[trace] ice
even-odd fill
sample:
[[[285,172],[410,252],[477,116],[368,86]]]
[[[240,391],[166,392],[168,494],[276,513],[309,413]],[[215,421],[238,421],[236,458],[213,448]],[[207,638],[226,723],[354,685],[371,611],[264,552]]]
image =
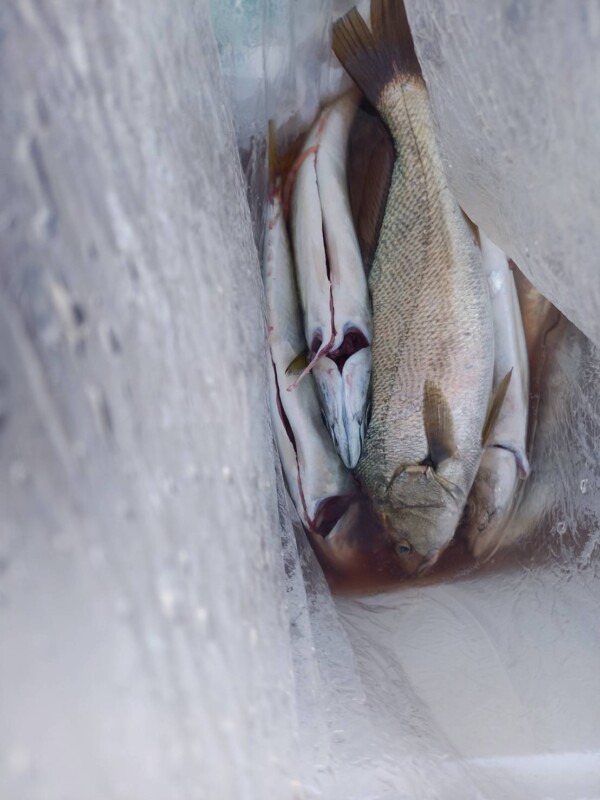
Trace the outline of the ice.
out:
[[[600,783],[598,512],[598,350],[572,325],[564,323],[550,338],[529,489],[512,537],[519,543],[501,560],[454,583],[358,599],[333,599],[302,533],[294,528],[273,448],[266,396],[264,312],[252,221],[259,231],[266,120],[274,115],[284,142],[310,122],[320,99],[341,89],[343,76],[328,60],[329,15],[343,12],[345,3],[223,2],[211,9],[225,71],[222,75],[206,2],[18,0],[3,15],[1,49],[0,188],[0,797],[15,800],[238,798],[389,800],[424,798],[593,798]],[[580,327],[599,342],[595,276],[599,106],[596,100],[598,13],[593,5],[474,3],[411,2],[409,7],[454,191],[470,215]]]

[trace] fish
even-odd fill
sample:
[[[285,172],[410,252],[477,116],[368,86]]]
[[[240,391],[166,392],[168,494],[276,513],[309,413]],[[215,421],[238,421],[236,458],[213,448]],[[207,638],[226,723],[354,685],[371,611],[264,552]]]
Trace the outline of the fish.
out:
[[[299,296],[302,309],[305,335],[304,357],[298,353],[289,366],[299,376],[291,386],[291,392],[312,371],[318,390],[326,424],[341,459],[349,469],[355,466],[361,453],[366,425],[371,372],[371,351],[372,325],[367,283],[360,248],[351,213],[346,170],[348,139],[358,102],[358,92],[351,91],[324,109],[310,131],[303,149],[291,171],[292,181],[290,218]]]
[[[539,372],[543,370],[546,342],[548,336],[561,322],[562,315],[550,301],[542,295],[537,290],[517,267],[513,265],[512,271],[514,275],[521,313],[530,369],[534,367],[532,374],[533,392],[537,395],[541,389]]]
[[[341,462],[323,422],[315,385],[310,373],[292,392],[286,391],[295,379],[286,369],[304,341],[304,331],[298,303],[293,260],[284,214],[281,177],[277,173],[277,158],[274,145],[275,135],[271,129],[270,136],[271,187],[267,201],[266,220],[262,263],[267,319],[269,359],[269,398],[274,435],[288,492],[304,527],[322,536],[327,536],[348,510],[356,492],[356,484],[350,472]]]
[[[465,525],[463,532],[471,552],[478,560],[490,558],[502,544],[516,504],[518,490],[531,471],[526,453],[527,443],[529,395],[529,363],[522,317],[513,274],[506,255],[479,229],[479,237],[484,272],[487,279],[493,314],[495,355],[493,383],[496,390],[509,371],[511,377],[502,406],[484,444],[485,450],[468,499]]]
[[[418,561],[420,571],[429,569],[452,540],[483,454],[482,435],[498,412],[498,402],[491,402],[494,353],[492,314],[479,251],[468,223],[446,182],[426,88],[417,60],[403,4],[392,0],[372,0],[371,31],[355,7],[334,24],[333,49],[340,62],[383,119],[394,141],[395,157],[383,218],[368,281],[373,315],[371,415],[356,473],[393,542],[398,559]]]

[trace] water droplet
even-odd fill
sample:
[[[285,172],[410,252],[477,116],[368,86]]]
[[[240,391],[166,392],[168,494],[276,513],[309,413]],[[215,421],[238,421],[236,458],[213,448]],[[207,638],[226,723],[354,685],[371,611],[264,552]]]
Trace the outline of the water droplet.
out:
[[[189,464],[186,470],[186,476],[189,480],[193,481],[197,481],[200,477],[200,473],[198,468],[196,464]]]
[[[582,479],[580,483],[580,490],[582,494],[586,494],[588,490],[588,479]]]
[[[557,531],[559,535],[563,535],[566,532],[567,528],[566,522],[562,521],[557,524]]]
[[[159,599],[162,611],[167,618],[171,619],[174,617],[176,601],[174,593],[170,590],[166,588],[159,589]]]
[[[208,619],[208,612],[206,608],[202,607],[197,607],[195,614],[197,622],[202,626],[204,626]]]

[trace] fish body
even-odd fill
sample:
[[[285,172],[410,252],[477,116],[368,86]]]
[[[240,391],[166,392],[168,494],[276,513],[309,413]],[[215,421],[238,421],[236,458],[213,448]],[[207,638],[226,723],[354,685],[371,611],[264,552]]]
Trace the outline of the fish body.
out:
[[[503,403],[485,444],[486,448],[469,497],[465,534],[471,552],[478,558],[491,556],[501,544],[514,507],[520,481],[526,478],[530,470],[526,454],[529,398],[529,364],[522,317],[513,274],[505,254],[480,231],[479,234],[483,265],[491,301],[495,341],[494,388],[498,387],[507,373],[511,370],[511,377]]]
[[[371,6],[372,35],[355,9],[334,27],[334,50],[344,66],[375,106],[393,137],[396,155],[384,216],[369,278],[373,313],[372,412],[357,473],[402,557],[415,551],[430,564],[453,537],[482,455],[481,438],[491,394],[494,354],[491,308],[479,253],[468,225],[447,185],[435,136],[427,92],[414,55],[403,7],[391,0],[374,0]]]
[[[529,364],[535,366],[536,373],[543,366],[539,362],[544,360],[544,355],[546,339],[549,333],[558,326],[561,320],[561,313],[554,307],[552,303],[539,293],[520,270],[516,269],[513,270],[521,314]],[[540,391],[539,378],[533,387],[536,394]]]
[[[344,513],[355,491],[354,481],[337,454],[322,420],[321,411],[313,379],[310,374],[291,392],[287,391],[295,379],[285,370],[292,359],[304,345],[304,332],[297,297],[293,263],[282,206],[281,192],[277,183],[268,200],[267,221],[263,259],[263,278],[265,289],[270,360],[269,369],[269,394],[275,437],[288,490],[301,520],[307,528],[325,535]]]
[[[372,326],[367,284],[359,244],[353,223],[348,192],[346,170],[348,139],[358,100],[357,92],[351,92],[323,110],[309,134],[304,147],[297,161],[291,198],[291,223],[299,296],[302,309],[305,335],[309,363],[294,385],[299,384],[311,370],[319,392],[325,420],[333,441],[345,465],[350,468],[355,466],[360,455],[366,423],[366,410],[370,383]]]

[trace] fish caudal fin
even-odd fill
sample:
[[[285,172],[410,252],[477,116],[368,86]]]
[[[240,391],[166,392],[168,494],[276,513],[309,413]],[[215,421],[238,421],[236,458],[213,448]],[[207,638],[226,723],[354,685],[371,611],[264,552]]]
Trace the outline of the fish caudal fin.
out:
[[[421,74],[406,14],[402,0],[371,0],[371,18],[372,32],[355,7],[334,24],[332,46],[337,57],[355,82],[373,104],[376,105],[382,89],[398,75],[407,74]]]

